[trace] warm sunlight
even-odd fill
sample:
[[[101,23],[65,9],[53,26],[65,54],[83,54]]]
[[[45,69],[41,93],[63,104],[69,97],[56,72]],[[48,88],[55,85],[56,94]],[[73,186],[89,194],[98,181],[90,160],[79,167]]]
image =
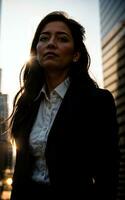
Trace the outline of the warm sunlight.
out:
[[[2,82],[1,80],[2,88],[2,93],[9,94],[8,99],[9,113],[11,113],[12,109],[12,105],[13,99],[15,95],[20,87],[19,78],[20,71],[22,67],[27,60],[29,60],[30,48],[34,33],[35,29],[37,25],[40,20],[40,16],[34,16],[36,17],[32,17],[28,23],[28,27],[27,24],[27,20],[24,20],[23,23],[20,23],[20,26],[17,28],[12,27],[12,23],[9,17],[5,24],[2,20],[2,24],[1,35],[0,56],[0,67],[2,70]],[[18,24],[19,18],[14,16],[12,17],[13,19],[15,24]],[[3,9],[3,16],[7,18],[7,14]],[[10,30],[11,31],[6,31],[6,30]]]
[[[19,81],[19,75],[21,68],[26,61],[29,60],[28,47],[24,47],[23,43],[21,43],[19,44],[14,44],[11,53],[9,53],[9,49],[7,50],[6,46],[2,46],[2,51],[1,55],[2,55],[1,61],[1,65],[3,69],[2,72],[2,93],[9,93],[9,97],[8,102],[10,107],[9,108],[9,112],[11,109],[13,98],[20,86]],[[11,41],[10,42],[10,46],[12,46]],[[9,68],[12,69],[9,72]],[[8,65],[10,67],[8,68],[7,67]],[[4,78],[5,76],[6,78],[6,79]],[[13,50],[16,49],[18,50]],[[23,51],[21,50],[24,49]],[[6,56],[7,54],[7,58]],[[15,45],[15,48],[14,46]],[[5,65],[6,63],[6,66]]]
[[[88,1],[81,2],[80,0],[77,1],[77,4],[73,3],[71,8],[70,2],[60,1],[62,2],[56,0],[51,4],[46,1],[44,3],[40,0],[34,1],[31,0],[30,2],[25,0],[19,1],[15,0],[11,1],[4,0],[2,4],[1,32],[0,58],[0,67],[2,70],[2,93],[8,94],[8,98],[9,112],[11,112],[13,99],[16,93],[20,86],[19,83],[19,75],[21,68],[25,62],[29,57],[30,48],[34,33],[38,24],[43,17],[49,12],[55,10],[64,10],[69,13],[70,16],[76,19],[83,24],[86,30],[86,43],[91,57],[92,63],[91,73],[96,79],[100,84],[102,80],[101,58],[100,53],[100,46],[99,29],[98,4],[96,0],[92,2]],[[94,19],[94,23],[92,26],[91,20],[88,19]],[[88,15],[88,13],[88,6],[90,11]],[[96,27],[93,30],[93,26]]]
[[[7,178],[6,183],[7,185],[11,185],[12,183],[12,178]]]
[[[17,156],[16,155],[16,147],[17,149],[16,144],[14,140],[12,147],[13,145],[13,157]]]

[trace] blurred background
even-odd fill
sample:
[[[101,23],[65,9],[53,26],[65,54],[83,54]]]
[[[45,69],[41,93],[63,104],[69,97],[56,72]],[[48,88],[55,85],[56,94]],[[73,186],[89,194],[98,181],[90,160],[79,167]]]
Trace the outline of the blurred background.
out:
[[[100,87],[110,90],[115,99],[117,110],[117,115],[119,126],[119,137],[120,159],[119,180],[119,184],[117,190],[117,200],[125,200],[125,1],[123,0],[56,0],[0,0],[0,122],[1,122],[8,117],[12,110],[12,105],[14,96],[19,88],[19,74],[22,66],[29,57],[30,46],[37,26],[43,17],[51,11],[58,10],[66,11],[70,16],[79,22],[85,27],[86,35],[85,43],[91,58],[90,74],[96,81]],[[15,145],[12,146],[9,135],[6,131],[7,123],[0,123],[0,200],[6,199],[6,200],[10,199],[12,179],[13,170],[15,161],[16,149]]]

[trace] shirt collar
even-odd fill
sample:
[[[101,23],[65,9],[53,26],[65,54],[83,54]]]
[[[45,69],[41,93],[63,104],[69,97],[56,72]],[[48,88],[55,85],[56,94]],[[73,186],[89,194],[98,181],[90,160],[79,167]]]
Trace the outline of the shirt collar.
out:
[[[63,99],[68,88],[70,83],[69,78],[67,78],[54,89],[61,98]]]
[[[57,92],[55,93],[63,99],[68,88],[70,83],[69,77],[67,78],[55,88],[51,91],[51,94],[55,92]],[[43,92],[45,96],[46,99],[48,99],[48,98],[45,88],[45,84],[42,88],[41,92],[39,93]]]

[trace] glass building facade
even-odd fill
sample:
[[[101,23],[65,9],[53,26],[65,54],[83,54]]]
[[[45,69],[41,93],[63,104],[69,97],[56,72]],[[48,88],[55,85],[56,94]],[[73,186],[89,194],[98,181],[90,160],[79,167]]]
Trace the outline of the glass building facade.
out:
[[[111,91],[115,99],[117,108],[117,115],[119,126],[119,135],[120,141],[119,139],[120,157],[120,164],[119,177],[118,194],[117,196],[118,200],[120,200],[125,199],[125,1],[123,0],[101,0],[99,1],[100,13],[100,19],[101,37],[102,57],[103,71],[104,83],[104,87]]]

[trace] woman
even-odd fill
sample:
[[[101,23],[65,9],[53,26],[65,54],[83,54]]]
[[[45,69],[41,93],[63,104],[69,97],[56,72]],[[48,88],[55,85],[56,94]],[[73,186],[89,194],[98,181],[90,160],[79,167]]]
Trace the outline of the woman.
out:
[[[17,150],[15,168],[13,178],[13,186],[11,200],[28,199],[47,199],[51,198],[62,199],[71,198],[72,195],[76,199],[84,199],[89,200],[93,199],[102,200],[115,199],[117,182],[118,158],[118,145],[116,111],[113,97],[109,91],[98,88],[96,83],[90,77],[88,71],[90,64],[90,58],[84,43],[85,31],[83,27],[76,21],[67,17],[63,12],[52,12],[46,16],[40,23],[36,31],[31,47],[31,60],[24,66],[23,79],[23,84],[20,90],[15,97],[14,104],[14,108],[11,120],[11,129],[12,137],[16,140]]]

